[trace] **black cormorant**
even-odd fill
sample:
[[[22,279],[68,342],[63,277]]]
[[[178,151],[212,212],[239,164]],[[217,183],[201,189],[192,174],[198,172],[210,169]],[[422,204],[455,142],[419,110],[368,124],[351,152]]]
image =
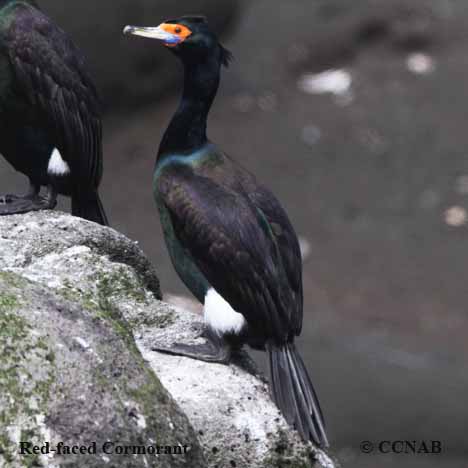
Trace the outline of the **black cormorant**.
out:
[[[84,58],[67,34],[42,12],[34,0],[0,0],[0,152],[15,169],[29,177],[30,187],[25,196],[5,195],[0,198],[0,215],[28,212],[32,210],[51,209],[56,206],[57,193],[72,197],[72,214],[103,224],[108,224],[98,193],[98,188],[102,174],[102,153],[100,107],[96,90],[86,70]],[[41,186],[47,187],[46,196],[40,196]]]
[[[301,331],[303,314],[302,266],[299,244],[294,230],[284,210],[274,195],[253,176],[208,140],[206,134],[207,116],[218,89],[221,66],[229,63],[231,55],[219,42],[210,29],[205,18],[191,16],[167,21],[154,28],[127,26],[124,33],[161,40],[183,63],[185,71],[184,90],[180,104],[161,142],[154,175],[153,188],[168,249],[175,268],[182,280],[204,306],[204,316],[207,328],[205,335],[209,338],[206,345],[177,344],[170,348],[155,348],[156,350],[213,362],[229,362],[232,351],[245,344],[260,350],[267,350],[269,355],[271,389],[275,401],[289,423],[297,429],[303,438],[324,446],[328,445],[321,409],[306,368],[293,342]]]

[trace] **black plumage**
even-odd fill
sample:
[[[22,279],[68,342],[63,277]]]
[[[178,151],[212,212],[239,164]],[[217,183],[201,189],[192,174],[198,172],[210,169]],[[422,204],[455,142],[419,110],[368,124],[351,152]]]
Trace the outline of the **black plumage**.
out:
[[[188,168],[174,164],[162,171],[158,179],[158,197],[162,198],[178,240],[190,255],[208,282],[236,311],[240,311],[246,317],[252,337],[262,343],[272,341],[279,344],[288,341],[300,333],[302,321],[302,301],[301,260],[298,242],[291,225],[284,211],[271,193],[259,184],[251,174],[241,168],[225,155],[218,152],[215,164],[211,154],[206,164]]]
[[[156,165],[153,188],[169,252],[176,271],[198,300],[205,304],[208,342],[204,345],[177,344],[170,348],[154,348],[161,351],[213,362],[228,362],[233,350],[245,344],[269,353],[272,395],[287,421],[296,427],[303,438],[324,445],[328,445],[320,406],[305,366],[294,344],[294,340],[301,332],[303,313],[302,264],[298,240],[286,213],[274,195],[251,174],[209,141],[206,135],[207,117],[219,85],[221,67],[228,64],[231,56],[220,44],[204,18],[183,17],[167,21],[157,28],[127,27],[124,32],[162,40],[182,61],[185,69],[184,90],[180,104],[161,142]],[[214,310],[209,302],[213,294],[217,294],[218,308]]]
[[[94,85],[86,69],[84,58],[67,34],[42,12],[34,1],[2,0],[0,4],[0,68],[2,77],[0,81],[0,152],[14,168],[28,177],[31,185],[30,191],[26,197],[4,196],[0,207],[0,214],[8,214],[55,207],[57,193],[72,197],[72,214],[103,224],[108,224],[98,193],[98,189],[102,175],[102,135],[99,99]],[[48,190],[46,198],[38,196],[41,186],[46,186]]]

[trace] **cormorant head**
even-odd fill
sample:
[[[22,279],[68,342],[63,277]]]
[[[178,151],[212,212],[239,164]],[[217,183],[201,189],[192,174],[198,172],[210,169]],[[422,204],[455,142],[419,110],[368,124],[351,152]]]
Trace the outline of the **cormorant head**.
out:
[[[209,27],[206,17],[202,16],[183,16],[179,18],[167,20],[157,27],[148,27],[126,26],[124,29],[124,34],[131,35],[135,35],[159,40],[185,63],[191,63],[202,62],[209,58],[216,57],[221,65],[227,66],[232,58],[232,54],[220,44],[217,37]]]

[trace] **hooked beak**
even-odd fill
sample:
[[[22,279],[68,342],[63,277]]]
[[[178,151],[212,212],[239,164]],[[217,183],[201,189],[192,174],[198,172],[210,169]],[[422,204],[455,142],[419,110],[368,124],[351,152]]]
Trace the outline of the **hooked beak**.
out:
[[[148,27],[126,26],[122,32],[126,35],[132,35],[144,37],[152,39],[156,39],[162,41],[169,46],[174,46],[181,42],[181,39],[178,35],[169,33],[160,26],[156,27]]]

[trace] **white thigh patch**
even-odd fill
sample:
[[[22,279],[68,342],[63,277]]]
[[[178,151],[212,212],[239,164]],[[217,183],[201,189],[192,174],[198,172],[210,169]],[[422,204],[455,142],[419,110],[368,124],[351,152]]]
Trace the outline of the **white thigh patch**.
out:
[[[204,307],[204,317],[205,323],[209,326],[216,332],[221,335],[227,333],[232,333],[239,334],[246,324],[245,319],[242,314],[236,312],[224,298],[216,292],[214,288],[208,290],[205,298]]]
[[[52,153],[49,161],[48,168],[48,174],[62,176],[70,173],[70,168],[66,161],[64,161],[60,153],[56,147]]]

